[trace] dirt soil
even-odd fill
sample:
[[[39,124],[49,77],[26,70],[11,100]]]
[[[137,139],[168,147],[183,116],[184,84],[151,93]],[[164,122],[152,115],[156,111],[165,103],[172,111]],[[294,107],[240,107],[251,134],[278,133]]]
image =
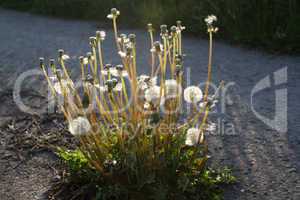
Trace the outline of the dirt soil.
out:
[[[226,83],[234,82],[234,86],[229,89],[224,99],[225,111],[216,113],[214,118],[222,122],[218,124],[218,128],[234,126],[234,134],[228,135],[220,134],[212,134],[208,136],[211,156],[210,165],[218,167],[227,166],[232,167],[235,176],[239,179],[237,184],[227,189],[225,195],[225,200],[239,199],[244,200],[296,200],[300,199],[300,139],[299,106],[296,105],[300,96],[300,91],[298,87],[300,83],[300,57],[290,56],[271,55],[254,50],[248,50],[230,46],[221,42],[215,42],[214,75],[213,79],[216,84],[223,79]],[[56,57],[56,49],[64,48],[71,57],[70,65],[74,64],[79,56],[88,50],[88,39],[100,25],[94,22],[66,21],[0,9],[0,141],[0,200],[47,199],[45,195],[58,175],[57,168],[59,162],[52,150],[54,145],[71,147],[75,140],[66,130],[66,125],[61,115],[45,112],[38,114],[30,114],[22,112],[14,101],[14,86],[20,74],[31,69],[37,69],[39,57],[43,56],[47,58]],[[272,118],[274,114],[275,100],[275,87],[259,92],[251,105],[250,97],[251,91],[260,80],[278,70],[286,67],[288,71],[288,82],[279,87],[288,89],[288,132],[281,133],[264,124],[252,111],[251,107],[262,115]],[[207,59],[207,41],[196,38],[186,37],[184,43],[186,56],[185,67],[191,67],[187,70],[192,84],[197,84],[198,79],[205,80]],[[22,84],[21,96],[26,105],[42,110],[46,110],[47,100],[47,91],[42,77],[28,77]],[[143,30],[124,30],[125,33],[133,32],[137,34],[138,51],[140,55],[138,62],[140,73],[150,71],[143,63],[148,60],[148,48],[147,37]],[[115,51],[111,30],[107,30],[108,39],[104,46],[106,62],[117,64],[116,54],[110,53]],[[74,76],[79,72],[74,69]]]

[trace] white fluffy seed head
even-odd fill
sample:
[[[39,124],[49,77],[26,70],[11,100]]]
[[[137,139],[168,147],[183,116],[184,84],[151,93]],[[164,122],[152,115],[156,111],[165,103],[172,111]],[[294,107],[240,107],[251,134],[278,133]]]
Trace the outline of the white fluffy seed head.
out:
[[[199,140],[200,134],[200,130],[197,128],[189,128],[187,131],[185,144],[188,146],[193,146],[197,144]]]
[[[116,77],[127,77],[129,75],[127,71],[125,70],[118,70],[117,68],[113,67],[114,68],[110,68],[109,70],[112,75]]]
[[[63,79],[64,80],[62,80],[59,82],[55,82],[53,86],[53,87],[55,90],[57,94],[61,95],[63,94],[63,90],[65,90],[67,94],[68,92],[69,94],[70,90],[68,86],[68,81],[67,81]]]
[[[160,87],[158,86],[153,86],[149,88],[145,91],[145,97],[146,101],[150,102],[155,105],[159,104],[160,94]]]
[[[210,15],[206,17],[204,21],[208,24],[206,25],[211,25],[215,22],[217,21],[217,17],[214,15]]]
[[[77,136],[81,136],[87,134],[91,129],[91,127],[90,123],[87,118],[83,117],[78,117],[69,122],[69,131],[72,135]]]
[[[184,91],[184,98],[186,102],[191,103],[196,103],[202,100],[203,96],[203,94],[200,88],[199,88],[195,86],[189,86],[191,87],[187,87]]]
[[[174,98],[178,96],[179,95],[181,95],[181,87],[177,82],[175,79],[170,79],[165,81],[165,87],[166,91],[165,92],[165,96],[168,98]]]
[[[63,56],[62,54],[62,59],[65,60],[69,60],[70,58],[70,56],[66,54],[64,54]]]

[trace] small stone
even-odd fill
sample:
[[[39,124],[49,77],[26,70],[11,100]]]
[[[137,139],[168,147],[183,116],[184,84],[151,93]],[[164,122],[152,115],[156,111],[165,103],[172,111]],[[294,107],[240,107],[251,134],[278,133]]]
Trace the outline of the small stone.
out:
[[[288,169],[289,174],[290,173],[293,173],[297,171],[296,168],[292,168]]]

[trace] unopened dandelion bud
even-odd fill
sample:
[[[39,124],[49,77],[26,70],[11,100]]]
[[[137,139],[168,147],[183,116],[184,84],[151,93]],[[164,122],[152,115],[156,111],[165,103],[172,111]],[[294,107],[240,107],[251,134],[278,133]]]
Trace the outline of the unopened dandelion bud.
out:
[[[93,84],[94,80],[93,76],[92,76],[89,74],[87,74],[85,80],[87,82]]]
[[[111,10],[111,14],[116,15],[117,15],[118,11],[116,8],[112,8]]]
[[[108,80],[107,80],[105,84],[106,84],[108,91],[111,92],[115,86],[116,85],[115,81],[114,81],[110,79]]]
[[[116,65],[116,69],[119,71],[122,71],[124,68],[124,66],[122,65]]]
[[[182,25],[182,21],[178,20],[176,21],[177,27],[181,27]]]
[[[42,57],[39,58],[40,65],[41,69],[44,65],[44,58]]]
[[[108,69],[112,68],[112,64],[105,64],[104,69],[106,70],[110,70]]]
[[[62,58],[64,54],[64,50],[63,49],[59,49],[58,51],[59,55],[59,58]]]
[[[151,32],[153,31],[153,26],[150,22],[147,26],[148,31]]]
[[[135,43],[136,39],[136,35],[135,34],[131,34],[127,37],[129,37],[130,42]]]
[[[100,38],[101,34],[101,31],[96,31],[96,35],[97,39]]]
[[[182,71],[182,65],[176,65],[175,72],[176,70],[176,75],[179,75]]]
[[[168,25],[162,25],[160,26],[161,30],[161,34],[165,35],[166,34],[168,33],[167,26]]]
[[[83,64],[84,62],[84,57],[82,56],[79,57],[80,64]]]
[[[120,34],[120,38],[125,39],[127,37],[126,34],[122,33]]]
[[[131,55],[132,51],[133,50],[131,46],[127,46],[126,48],[126,52],[127,56]]]
[[[177,27],[176,26],[172,26],[171,29],[172,34],[176,34],[177,30]]]
[[[55,71],[57,79],[60,81],[61,81],[62,77],[62,71],[59,69],[58,69]]]
[[[91,37],[89,38],[90,42],[91,47],[92,46],[96,46],[96,42],[97,38],[95,37]]]
[[[92,58],[92,54],[93,53],[89,52],[87,54],[88,59],[91,60]]]
[[[161,43],[157,41],[153,44],[156,52],[161,52],[162,51],[161,44]]]
[[[116,85],[118,82],[119,81],[115,78],[113,78],[111,79],[113,84]]]
[[[55,60],[54,59],[50,59],[49,61],[50,65],[51,66],[55,65]]]

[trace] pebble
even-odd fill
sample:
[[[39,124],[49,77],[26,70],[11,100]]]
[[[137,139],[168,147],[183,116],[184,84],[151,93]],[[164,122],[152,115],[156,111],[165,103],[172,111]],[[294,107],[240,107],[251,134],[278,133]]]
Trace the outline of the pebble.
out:
[[[289,174],[290,173],[293,173],[297,171],[296,168],[292,168],[288,169]]]

